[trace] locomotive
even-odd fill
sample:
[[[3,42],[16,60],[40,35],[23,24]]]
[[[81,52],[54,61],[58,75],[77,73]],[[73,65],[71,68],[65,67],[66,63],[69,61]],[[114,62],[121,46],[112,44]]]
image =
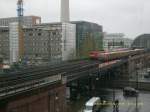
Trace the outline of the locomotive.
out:
[[[109,61],[117,59],[124,58],[131,56],[134,56],[135,55],[144,53],[146,51],[143,49],[133,49],[135,50],[130,49],[128,50],[122,50],[109,52],[101,51],[94,51],[90,52],[89,56],[92,60],[93,59],[104,61]]]

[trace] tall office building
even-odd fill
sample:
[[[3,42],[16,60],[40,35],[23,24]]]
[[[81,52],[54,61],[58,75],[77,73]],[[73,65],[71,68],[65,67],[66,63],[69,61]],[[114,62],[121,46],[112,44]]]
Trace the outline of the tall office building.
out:
[[[76,50],[77,58],[87,58],[89,56],[89,52],[94,50],[98,50],[98,51],[103,49],[103,28],[102,26],[95,23],[84,21],[74,21],[70,23],[75,24],[76,24]]]
[[[69,0],[61,0],[61,22],[69,22],[70,21],[70,17],[69,4]]]

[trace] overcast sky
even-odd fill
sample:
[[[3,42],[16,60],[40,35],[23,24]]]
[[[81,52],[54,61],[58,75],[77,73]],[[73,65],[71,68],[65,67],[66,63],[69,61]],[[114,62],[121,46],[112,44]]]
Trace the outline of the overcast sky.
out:
[[[130,38],[134,38],[138,35],[142,33],[150,33],[150,0],[70,0],[70,12],[71,20],[83,20],[97,23],[101,25],[102,25],[105,32],[116,33],[124,33]],[[60,20],[60,0],[24,0],[24,3],[25,15],[34,15],[41,16],[42,18],[42,22],[51,22],[55,21],[55,22]],[[6,17],[17,16],[16,7],[17,0],[0,0],[0,17]]]

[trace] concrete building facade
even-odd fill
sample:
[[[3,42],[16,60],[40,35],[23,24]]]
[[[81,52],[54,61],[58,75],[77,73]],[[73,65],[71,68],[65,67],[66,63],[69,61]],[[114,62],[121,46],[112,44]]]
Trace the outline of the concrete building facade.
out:
[[[133,40],[130,39],[125,37],[126,36],[122,33],[112,33],[108,34],[106,33],[105,32],[103,41],[104,45],[103,43],[104,50],[115,50],[121,48],[130,48],[133,41]]]
[[[19,60],[19,31],[17,30],[19,30],[18,26],[18,22],[14,23],[10,23],[9,28],[9,47],[10,57],[9,61],[10,59],[10,64],[15,63],[13,62],[18,62]]]
[[[4,60],[8,61],[10,56],[9,47],[9,28],[7,27],[0,27],[0,57]]]
[[[85,58],[89,56],[89,52],[95,50],[102,50],[103,48],[103,43],[102,38],[103,40],[102,26],[101,26],[97,24],[84,21],[73,21],[75,22],[67,23],[59,23],[61,22],[55,23],[51,23],[41,24],[35,25],[31,27],[24,27],[24,59],[31,62],[31,60],[34,62],[41,60],[41,61],[48,62],[64,60],[69,60],[79,58],[77,59],[84,58]],[[8,27],[7,32],[2,33],[8,38],[4,38],[2,39],[6,39],[9,44],[9,29]],[[9,54],[7,54],[8,59],[10,58]],[[8,51],[9,51],[9,46],[7,47]],[[1,33],[0,36],[2,35]]]
[[[40,61],[42,62],[58,61],[62,60],[61,53],[62,55],[61,48],[61,33],[60,29],[55,28],[53,29],[44,29],[35,27],[33,28],[26,28],[24,29],[25,49],[25,60],[27,60],[34,63],[35,62]]]
[[[24,33],[24,60],[27,61],[35,63],[36,62],[54,62],[75,59],[76,57],[76,43],[75,39],[76,35],[76,27],[74,24],[66,23],[62,23],[60,24],[42,25],[43,24],[31,27],[25,27],[23,31]],[[16,25],[13,25],[16,23],[10,23],[13,24],[9,27],[1,27],[0,34],[0,39],[3,41],[0,41],[0,46],[2,46],[0,49],[0,53],[2,57],[9,61],[11,63],[16,61],[14,60],[19,60],[17,51],[18,45],[17,37],[18,37]]]
[[[89,56],[89,52],[95,50],[102,50],[103,48],[103,30],[102,26],[95,23],[84,21],[71,21],[73,22],[67,23],[63,23],[64,24],[69,24],[71,23],[71,26],[69,27],[72,27],[72,28],[68,28],[65,25],[63,25],[68,31],[74,35],[75,36],[69,36],[69,35],[66,37],[70,37],[66,40],[70,41],[72,40],[71,37],[75,37],[76,54],[76,58],[80,59],[81,58],[85,58]],[[36,25],[37,26],[45,27],[54,26],[60,26],[62,23],[58,22],[54,23],[48,23]],[[73,24],[77,27],[75,27],[73,28],[72,23]],[[74,31],[75,33],[75,34],[73,33]]]
[[[0,47],[1,45],[0,52],[1,56],[5,62],[6,61],[8,63],[18,62],[20,57],[20,53],[23,51],[21,51],[23,47],[21,47],[24,42],[21,42],[21,38],[19,38],[20,32],[19,34],[19,30],[18,17],[11,17],[9,18],[1,18],[0,21]],[[41,22],[41,18],[37,16],[25,16],[21,19],[23,19],[23,26],[26,27],[32,27],[33,25],[40,24]],[[22,33],[21,34],[22,36]]]
[[[75,46],[76,48],[75,41],[75,25],[68,23],[63,23],[61,24],[50,24],[52,25],[44,24],[38,25],[31,28],[26,28],[24,29],[25,43],[25,59],[36,62],[36,61],[47,62],[56,62],[68,60],[74,59],[76,55],[76,51]]]
[[[24,16],[22,22],[23,20],[23,25],[30,27],[31,26],[36,24],[40,24],[41,22],[41,17],[35,16]],[[8,18],[0,18],[0,26],[9,26],[9,24],[14,22],[18,22],[18,17],[12,17]]]

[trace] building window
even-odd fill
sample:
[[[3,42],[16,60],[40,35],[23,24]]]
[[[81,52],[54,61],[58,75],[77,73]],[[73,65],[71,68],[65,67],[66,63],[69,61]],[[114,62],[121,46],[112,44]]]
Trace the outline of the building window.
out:
[[[29,33],[29,36],[33,36],[33,33]]]
[[[38,32],[38,36],[41,36],[43,34],[39,33]]]
[[[56,32],[53,32],[53,35],[56,35]]]

